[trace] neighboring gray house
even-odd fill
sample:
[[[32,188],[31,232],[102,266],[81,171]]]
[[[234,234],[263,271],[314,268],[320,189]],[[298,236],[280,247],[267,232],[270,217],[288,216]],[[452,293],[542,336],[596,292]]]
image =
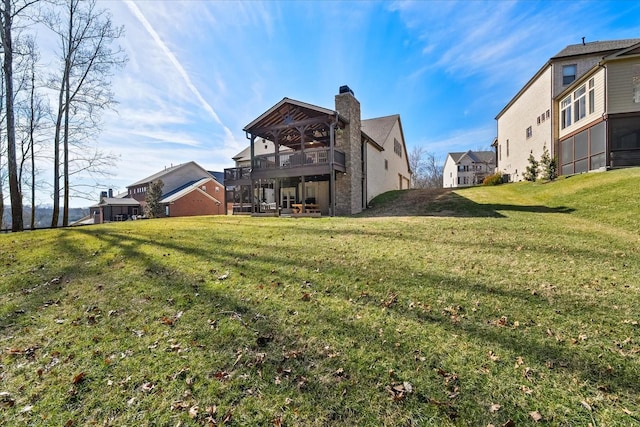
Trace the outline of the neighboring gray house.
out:
[[[486,177],[494,173],[496,165],[496,156],[494,151],[469,151],[465,152],[459,152],[449,153],[445,162],[443,172],[443,188],[449,188],[466,187],[481,184]]]
[[[559,171],[561,176],[613,167],[640,166],[640,38],[599,42],[584,42],[566,47],[548,60],[496,117],[498,133],[495,145],[497,152],[497,170],[509,176],[511,181],[522,180],[530,154],[539,160],[545,148],[555,157],[559,158]]]

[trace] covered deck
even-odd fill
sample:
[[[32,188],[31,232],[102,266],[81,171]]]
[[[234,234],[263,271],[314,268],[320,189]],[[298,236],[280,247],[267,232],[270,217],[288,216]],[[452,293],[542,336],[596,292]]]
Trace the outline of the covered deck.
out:
[[[249,165],[225,169],[224,174],[228,200],[233,200],[233,213],[248,213],[256,215],[333,215],[335,203],[335,185],[336,173],[346,173],[346,157],[344,152],[336,149],[336,131],[340,131],[348,122],[335,111],[285,98],[244,128],[250,143]],[[273,152],[265,154],[256,154],[256,144],[266,144],[273,143]]]

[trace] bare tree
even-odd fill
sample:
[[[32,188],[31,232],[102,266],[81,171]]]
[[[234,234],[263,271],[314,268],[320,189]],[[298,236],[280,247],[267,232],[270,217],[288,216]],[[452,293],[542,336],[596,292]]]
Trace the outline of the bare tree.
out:
[[[28,186],[30,193],[31,214],[30,219],[30,229],[35,228],[36,187],[36,150],[42,141],[43,119],[48,108],[43,98],[38,92],[37,76],[36,68],[39,57],[34,39],[28,36],[22,42],[21,57],[17,64],[16,72],[20,73],[19,86],[16,90],[16,131],[20,136],[21,155],[18,169],[21,191],[24,195],[23,185]]]
[[[112,48],[112,44],[123,35],[123,28],[114,26],[108,13],[104,10],[96,10],[96,0],[68,0],[64,5],[64,14],[49,14],[46,21],[50,29],[58,36],[60,43],[61,74],[52,80],[58,93],[54,140],[54,178],[52,227],[56,227],[58,223],[60,203],[60,178],[63,178],[63,226],[68,225],[68,214],[70,194],[70,176],[74,173],[70,166],[74,160],[72,146],[86,146],[86,142],[99,127],[100,115],[101,111],[115,104],[114,96],[110,88],[110,79],[113,68],[124,65],[126,58],[121,47]],[[81,169],[98,165],[100,159],[83,160]],[[63,168],[62,176],[59,170],[61,163]]]
[[[0,39],[2,43],[3,59],[2,65],[4,76],[6,122],[7,160],[9,180],[9,186],[12,216],[12,231],[24,231],[22,197],[19,182],[16,147],[15,128],[14,95],[13,56],[13,33],[14,19],[35,1],[23,1],[19,3],[11,0],[3,0],[0,12]]]
[[[411,151],[409,155],[409,162],[412,172],[413,188],[440,188],[443,184],[443,166],[433,153],[429,152],[425,147],[419,146],[415,146]]]

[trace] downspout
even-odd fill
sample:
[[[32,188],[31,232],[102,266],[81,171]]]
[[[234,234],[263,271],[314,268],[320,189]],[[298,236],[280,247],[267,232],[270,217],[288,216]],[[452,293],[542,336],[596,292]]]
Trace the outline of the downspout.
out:
[[[336,112],[335,122],[330,123],[330,150],[329,154],[330,172],[330,216],[335,216],[335,205],[336,201],[335,188],[335,171],[334,167],[335,163],[334,157],[335,141],[335,128],[339,121],[339,116]]]
[[[250,205],[251,213],[254,213],[255,206],[254,205],[254,191],[253,172],[254,166],[255,168],[254,161],[255,151],[254,146],[255,136],[251,133],[250,136],[245,132],[246,138],[250,140],[250,169],[249,173],[250,179],[250,188],[249,201]],[[242,199],[241,202],[241,210],[243,206]]]
[[[608,90],[608,71],[607,67],[603,64],[604,58],[603,56],[602,61],[598,61],[598,66],[604,69],[604,106],[602,116],[603,120],[605,124],[605,154],[606,158],[605,163],[605,167],[611,169],[610,148],[609,128],[608,123],[608,109],[609,105]]]

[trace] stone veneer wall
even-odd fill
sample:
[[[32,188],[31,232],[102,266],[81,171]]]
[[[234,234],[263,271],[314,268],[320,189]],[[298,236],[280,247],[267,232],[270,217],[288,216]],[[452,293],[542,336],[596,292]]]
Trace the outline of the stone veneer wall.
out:
[[[350,93],[342,93],[335,96],[335,106],[338,113],[349,120],[349,124],[341,132],[337,132],[336,139],[336,149],[344,152],[347,174],[338,173],[336,179],[336,198],[335,215],[351,215],[362,211],[362,188],[363,182],[362,177],[361,123],[360,102]]]

